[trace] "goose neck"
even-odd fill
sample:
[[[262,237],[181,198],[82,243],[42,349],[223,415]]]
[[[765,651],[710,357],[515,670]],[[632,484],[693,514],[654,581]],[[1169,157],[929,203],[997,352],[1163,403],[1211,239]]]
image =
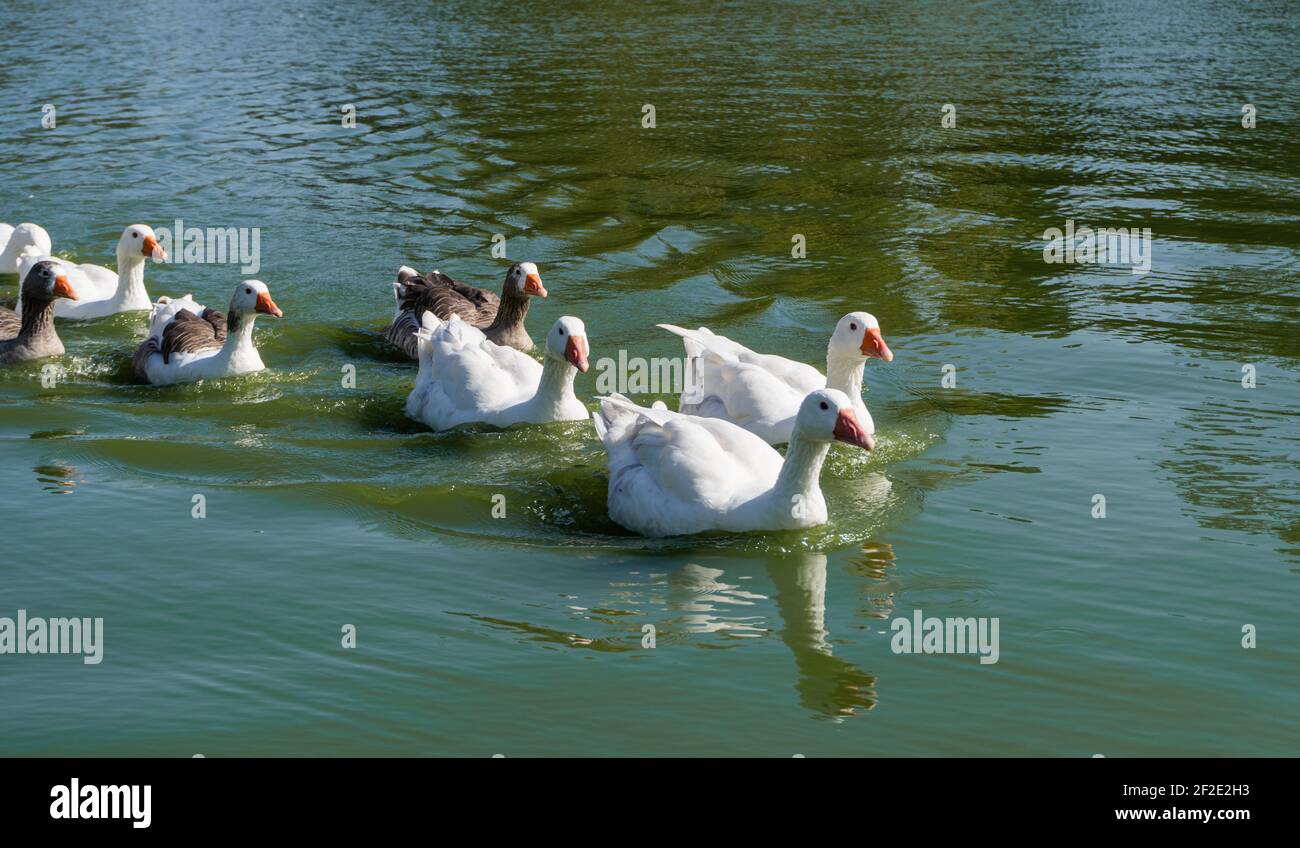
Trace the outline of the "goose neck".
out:
[[[827,387],[841,391],[848,395],[851,399],[860,397],[862,391],[864,371],[866,362],[864,358],[858,357],[838,357],[828,356],[827,365]]]
[[[227,314],[227,336],[222,349],[222,355],[229,359],[237,356],[246,351],[255,350],[252,338],[256,314],[241,315],[232,308]]]
[[[508,288],[503,291],[497,312],[487,331],[500,330],[522,325],[528,312],[530,296]]]
[[[542,374],[535,397],[535,402],[546,409],[558,411],[571,400],[576,402],[573,384],[578,370],[570,363],[547,356],[544,361]]]
[[[29,300],[24,305],[21,315],[21,324],[18,338],[28,345],[45,338],[57,338],[54,323],[54,300]]]
[[[791,500],[796,495],[801,495],[807,501],[820,494],[820,472],[830,447],[828,442],[817,442],[807,439],[797,427],[791,437],[783,463],[774,490],[782,500]]]
[[[120,257],[118,261],[118,284],[113,299],[116,306],[129,303],[148,303],[148,296],[144,283],[144,273],[145,263],[143,259],[125,258]]]

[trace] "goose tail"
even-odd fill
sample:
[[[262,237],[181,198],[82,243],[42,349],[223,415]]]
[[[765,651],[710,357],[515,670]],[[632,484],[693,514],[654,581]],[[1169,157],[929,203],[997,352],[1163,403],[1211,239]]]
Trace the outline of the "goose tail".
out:
[[[700,357],[709,346],[709,340],[708,336],[712,334],[705,330],[691,330],[674,325],[662,323],[655,325],[681,337],[686,351],[687,357],[692,359]]]
[[[598,437],[603,444],[607,441],[608,426],[600,411],[593,411],[591,414],[592,422]]]
[[[418,370],[415,383],[418,386],[432,379],[434,370],[432,337],[440,322],[432,312],[426,312],[421,329],[415,333],[418,363]]]

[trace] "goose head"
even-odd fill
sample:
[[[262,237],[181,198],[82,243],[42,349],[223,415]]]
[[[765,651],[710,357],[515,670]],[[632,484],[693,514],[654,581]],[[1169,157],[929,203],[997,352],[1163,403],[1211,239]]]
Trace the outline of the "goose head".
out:
[[[151,227],[141,224],[134,224],[125,228],[117,244],[116,251],[119,265],[131,265],[144,262],[146,258],[152,258],[158,261],[166,261],[168,257],[165,251],[159,244],[155,234]]]
[[[52,251],[52,242],[46,230],[38,225],[31,223],[23,223],[14,228],[7,243],[4,248],[4,252],[12,257],[16,257],[28,251],[43,255],[50,255]]]
[[[24,300],[30,303],[53,301],[57,298],[78,299],[66,276],[56,264],[50,261],[39,261],[31,268],[23,281],[22,292]]]
[[[568,363],[582,372],[586,372],[589,367],[588,358],[589,350],[584,323],[576,317],[564,316],[557,321],[547,336],[546,353],[548,358]]]
[[[894,355],[883,339],[877,319],[869,313],[862,311],[845,314],[839,321],[829,343],[828,358],[842,358],[861,359],[865,357],[879,358],[886,362],[892,361]]]
[[[231,300],[229,312],[231,316],[237,316],[241,318],[254,316],[259,313],[271,315],[278,318],[284,315],[272,299],[266,284],[256,279],[249,279],[239,283]]]
[[[505,291],[509,294],[517,296],[535,296],[546,298],[547,292],[543,285],[535,264],[530,262],[514,263],[508,270],[505,282]]]
[[[820,442],[840,441],[872,451],[875,446],[874,438],[867,432],[854,414],[852,404],[848,396],[839,390],[827,388],[812,392],[804,399],[797,414],[795,428],[811,441]]]

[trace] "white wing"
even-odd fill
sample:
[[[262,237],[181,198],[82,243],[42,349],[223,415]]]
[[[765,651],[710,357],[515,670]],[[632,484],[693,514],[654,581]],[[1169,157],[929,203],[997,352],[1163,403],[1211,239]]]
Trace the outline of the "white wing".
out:
[[[408,399],[407,412],[436,429],[446,429],[462,423],[490,420],[493,414],[530,398],[535,394],[541,378],[542,366],[522,352],[495,344],[487,339],[481,331],[458,318],[443,322],[426,314],[424,328],[421,332],[421,367],[416,386]],[[428,368],[423,364],[428,355]]]
[[[808,392],[825,386],[825,377],[809,366],[780,357],[757,354],[747,348],[702,328],[694,332],[666,325],[658,325],[682,336],[698,383],[691,402],[687,402],[685,392],[680,407],[683,412],[725,419],[757,435],[770,444],[789,442],[793,428],[793,421],[802,400]],[[801,387],[812,383],[818,384],[812,390]]]
[[[21,283],[36,263],[43,261],[50,261],[58,267],[59,272],[65,275],[78,298],[76,302],[62,299],[55,301],[55,315],[61,317],[65,316],[69,307],[78,303],[98,301],[111,296],[116,290],[117,276],[113,276],[112,287],[106,290],[83,271],[82,267],[29,247],[18,257],[18,271],[20,284],[19,299],[16,311],[21,313]]]
[[[721,516],[772,488],[779,474],[783,458],[758,437],[726,421],[640,407],[617,395],[602,399],[600,412],[596,413],[596,429],[606,446],[609,458],[609,508],[612,519],[647,536],[698,532],[719,527]]]
[[[659,324],[658,326],[683,337],[688,357],[699,356],[707,349],[740,362],[761,367],[786,383],[802,397],[814,390],[825,387],[825,377],[815,367],[779,356],[758,353],[726,337],[719,335],[704,327],[690,330],[667,324]],[[711,393],[705,385],[705,394]]]

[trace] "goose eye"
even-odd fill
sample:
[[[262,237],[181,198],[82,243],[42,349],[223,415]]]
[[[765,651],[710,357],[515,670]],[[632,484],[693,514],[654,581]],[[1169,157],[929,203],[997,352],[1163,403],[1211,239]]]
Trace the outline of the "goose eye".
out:
[[[135,238],[139,238],[139,234],[140,233],[132,231],[132,237]]]
[[[850,327],[852,331],[857,329],[856,323],[851,323]]]
[[[253,293],[251,288],[246,288],[245,290],[247,294],[251,294]]]
[[[820,404],[820,408],[823,410],[827,410],[829,408],[827,403],[823,400]]]
[[[565,334],[565,330],[563,328],[559,328],[559,331],[560,335],[564,335]]]

